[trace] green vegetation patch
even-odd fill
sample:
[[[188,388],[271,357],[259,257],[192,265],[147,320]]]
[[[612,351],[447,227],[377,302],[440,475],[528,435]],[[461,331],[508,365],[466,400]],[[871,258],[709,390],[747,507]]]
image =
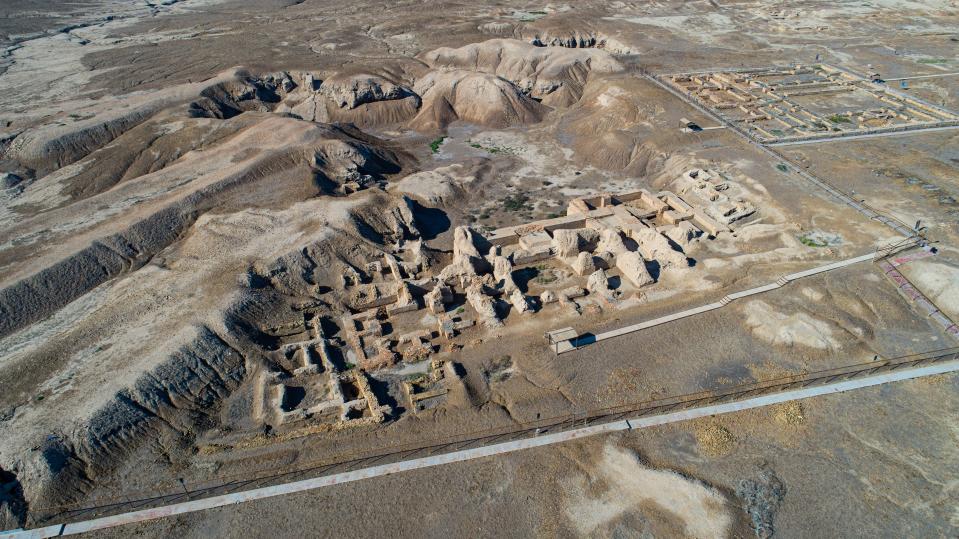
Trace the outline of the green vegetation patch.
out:
[[[506,154],[510,154],[514,155],[518,153],[519,149],[517,148],[491,145],[487,146],[476,142],[471,141],[467,141],[470,146],[477,149],[480,149],[492,154],[497,154],[501,153]]]
[[[518,194],[510,195],[502,199],[503,207],[505,211],[513,212],[526,210],[528,211],[533,209],[528,203],[529,199],[525,194],[519,193]]]
[[[830,233],[819,231],[812,231],[798,237],[799,241],[804,245],[814,248],[824,248],[838,245],[842,243],[842,237],[837,234]]]
[[[841,123],[851,123],[851,119],[845,116],[837,114],[834,114],[828,118],[829,121],[836,124]]]
[[[434,154],[438,153],[440,146],[442,145],[446,138],[445,136],[436,139],[432,141],[429,145],[432,153]]]
[[[532,279],[533,282],[542,285],[549,284],[558,280],[559,278],[546,264],[539,264],[535,266],[537,273],[536,277]]]
[[[539,19],[547,15],[546,11],[539,10],[523,11],[517,10],[513,12],[512,17],[519,20],[523,22],[531,22]]]
[[[789,167],[782,163],[780,163],[776,165],[776,167],[779,171],[784,172],[784,173],[789,171]]]
[[[544,285],[552,283],[558,280],[558,277],[551,273],[544,273],[533,280],[539,284]]]
[[[816,248],[827,247],[828,244],[806,236],[800,236],[800,242],[807,246]]]
[[[492,360],[484,370],[484,377],[491,382],[500,382],[509,378],[513,372],[513,362],[510,355],[505,355],[493,360]]]

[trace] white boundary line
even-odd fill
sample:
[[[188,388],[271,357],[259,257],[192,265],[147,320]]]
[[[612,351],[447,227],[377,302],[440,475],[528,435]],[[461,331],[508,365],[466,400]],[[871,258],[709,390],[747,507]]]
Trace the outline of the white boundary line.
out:
[[[205,510],[283,495],[309,491],[323,487],[456,462],[460,462],[554,444],[604,433],[655,426],[714,415],[734,412],[791,401],[932,375],[959,371],[959,361],[953,360],[947,362],[864,377],[852,380],[794,390],[727,403],[694,408],[672,413],[619,421],[526,439],[409,460],[284,484],[206,498],[68,524],[55,525],[31,530],[13,530],[0,533],[0,539],[43,538],[92,532],[97,530]]]

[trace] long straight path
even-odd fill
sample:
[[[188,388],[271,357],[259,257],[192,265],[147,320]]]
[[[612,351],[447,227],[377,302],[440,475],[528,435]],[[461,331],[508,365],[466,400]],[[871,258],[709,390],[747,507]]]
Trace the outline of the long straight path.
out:
[[[959,363],[954,352],[950,352],[948,360],[923,364],[926,360],[903,364],[914,367],[891,366],[892,370],[878,372],[889,365],[829,377],[828,382],[815,385],[816,380],[791,382],[788,387],[798,388],[751,396],[758,390],[747,390],[742,393],[744,398],[721,403],[691,407],[672,412],[635,416],[590,426],[426,457],[412,459],[299,481],[248,490],[78,522],[48,526],[31,530],[14,530],[0,533],[0,539],[43,538],[86,533],[102,529],[142,522],[279,496],[309,491],[324,487],[446,464],[465,461],[556,444],[605,433],[644,428],[721,414],[740,411],[899,381],[959,371]],[[852,378],[858,372],[874,373]]]
[[[853,135],[847,135],[814,139],[778,142],[767,144],[768,147],[796,146],[799,145],[816,144],[840,141],[898,136],[925,134],[933,132],[952,130],[959,129],[959,125],[950,125],[952,126],[933,127],[921,129],[916,129]]]
[[[719,301],[616,329],[586,337],[582,336],[569,340],[558,342],[555,350],[558,355],[576,350],[593,343],[621,336],[721,308],[738,299],[778,289],[792,281],[857,264],[863,262],[874,261],[875,253],[871,253],[857,257],[828,264],[780,277],[776,282],[742,291],[728,294]]]
[[[948,77],[955,76],[959,76],[959,72],[952,72],[948,73],[932,74],[911,76],[905,77],[883,79],[888,82],[894,81],[913,80],[935,78]]]

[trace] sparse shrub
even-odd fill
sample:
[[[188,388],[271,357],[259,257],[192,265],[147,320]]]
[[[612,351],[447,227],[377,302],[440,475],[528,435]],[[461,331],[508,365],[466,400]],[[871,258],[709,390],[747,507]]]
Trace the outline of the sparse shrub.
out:
[[[513,212],[532,209],[528,204],[528,198],[525,194],[520,193],[508,196],[503,199],[503,209],[507,211]]]
[[[819,231],[812,231],[804,234],[798,238],[801,243],[809,247],[818,248],[828,247],[842,244],[842,239],[840,235]]]
[[[504,381],[510,377],[513,371],[513,362],[510,355],[505,355],[490,361],[488,366],[484,370],[484,376],[488,382],[500,382]]]
[[[513,154],[517,153],[517,149],[510,147],[487,146],[477,143],[471,141],[467,141],[470,146],[477,149],[481,149],[487,152],[492,154],[503,153]]]
[[[824,243],[808,237],[803,236],[799,238],[801,243],[807,246],[817,248],[825,247],[827,245]]]
[[[546,266],[544,265],[537,265],[536,268],[538,272],[537,276],[532,280],[538,284],[545,285],[557,281],[559,277]]]

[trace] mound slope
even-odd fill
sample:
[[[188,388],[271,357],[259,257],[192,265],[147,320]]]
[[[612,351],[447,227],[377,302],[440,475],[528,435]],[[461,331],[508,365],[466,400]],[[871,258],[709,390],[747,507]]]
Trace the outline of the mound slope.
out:
[[[240,126],[236,134],[206,151],[193,151],[165,168],[86,199],[14,222],[0,236],[0,266],[5,268],[0,284],[0,335],[6,335],[53,312],[112,277],[136,269],[185,232],[198,214],[216,208],[282,205],[320,191],[322,186],[356,173],[378,175],[399,172],[403,158],[395,152],[376,146],[375,140],[343,128],[273,115],[250,113],[236,119]],[[34,209],[29,203],[43,204],[46,193],[62,187],[63,175],[50,175],[31,185],[21,199],[20,207]]]
[[[422,111],[409,123],[412,128],[424,131],[442,129],[453,121],[460,120],[496,128],[502,128],[520,124],[540,122],[548,109],[526,95],[510,82],[494,75],[463,70],[433,71],[417,82],[415,89],[423,98]]]
[[[433,68],[463,69],[495,75],[514,83],[525,93],[547,105],[557,107],[569,106],[580,99],[584,86],[592,73],[609,73],[623,70],[622,65],[605,51],[592,49],[571,49],[559,47],[538,47],[516,39],[494,39],[457,48],[440,48],[421,55],[421,59]]]

